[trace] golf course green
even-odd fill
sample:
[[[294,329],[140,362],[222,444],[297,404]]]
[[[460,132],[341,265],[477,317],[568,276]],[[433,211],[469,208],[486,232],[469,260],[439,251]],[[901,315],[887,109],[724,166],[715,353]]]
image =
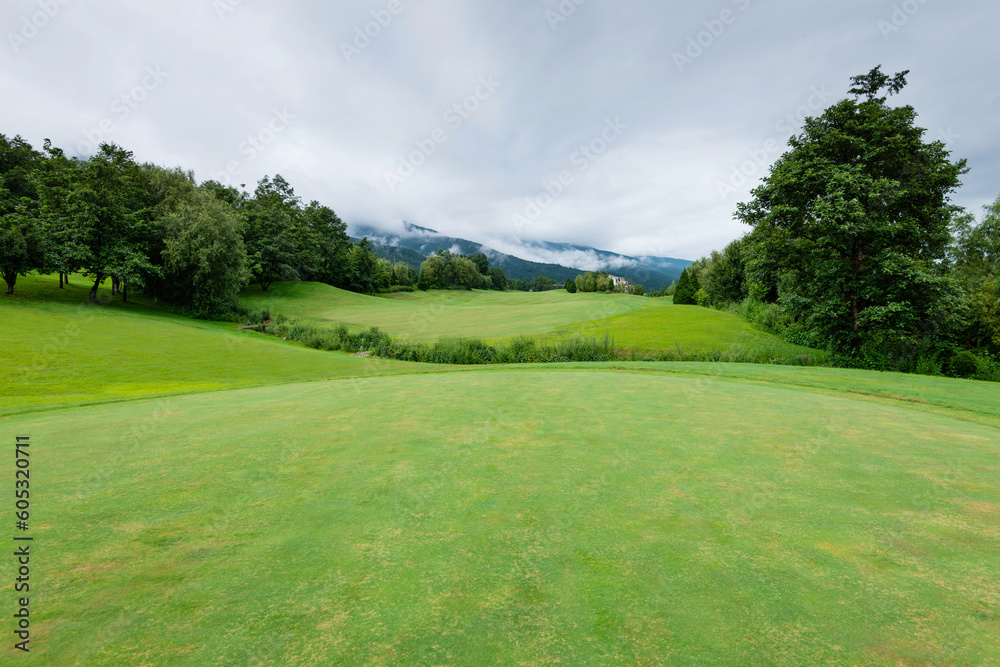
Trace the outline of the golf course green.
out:
[[[149,302],[87,306],[83,285],[59,291],[49,278],[29,277],[0,302],[2,344],[0,430],[12,451],[14,436],[30,436],[32,451],[32,663],[43,665],[369,664],[374,665],[980,665],[1000,663],[1000,391],[995,383],[825,368],[705,363],[617,362],[458,367],[403,363],[314,350],[223,323],[180,318]],[[494,341],[518,335],[612,334],[618,342],[691,346],[778,344],[730,315],[625,295],[420,293],[377,299],[285,283],[244,298],[281,314],[383,329],[419,342],[467,334]],[[14,456],[6,456],[2,474],[13,486]],[[6,576],[3,600],[14,600],[13,576]],[[14,664],[13,640],[0,653]]]

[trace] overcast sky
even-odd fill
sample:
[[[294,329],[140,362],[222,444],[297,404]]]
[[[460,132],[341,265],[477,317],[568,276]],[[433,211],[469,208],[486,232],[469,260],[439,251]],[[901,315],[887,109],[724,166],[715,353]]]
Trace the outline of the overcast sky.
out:
[[[846,95],[850,77],[880,64],[887,73],[910,69],[909,86],[892,103],[914,105],[930,138],[945,140],[956,158],[967,158],[971,169],[954,201],[975,210],[1000,196],[1000,41],[996,37],[1000,9],[993,0],[880,2],[872,0],[718,0],[697,3],[660,0],[354,0],[347,2],[240,0],[4,0],[0,8],[0,134],[21,135],[39,148],[46,136],[69,153],[88,154],[99,141],[119,143],[141,160],[193,170],[199,182],[211,178],[249,186],[265,175],[283,174],[306,201],[316,199],[336,210],[345,221],[393,228],[403,220],[510,250],[522,239],[577,243],[628,254],[696,258],[742,235],[747,230],[733,220],[734,209],[777,157],[805,114],[816,114]]]

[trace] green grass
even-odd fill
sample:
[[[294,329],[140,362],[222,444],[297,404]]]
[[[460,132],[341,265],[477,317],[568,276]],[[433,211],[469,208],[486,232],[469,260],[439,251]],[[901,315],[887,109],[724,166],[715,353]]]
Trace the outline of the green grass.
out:
[[[378,664],[986,664],[1000,659],[1000,573],[994,559],[1000,545],[1000,431],[953,414],[927,412],[902,401],[855,394],[840,370],[821,369],[827,388],[807,389],[764,380],[762,369],[753,384],[725,377],[602,368],[534,367],[309,383],[86,407],[6,419],[4,432],[33,435],[39,561],[35,625],[39,664]],[[927,380],[923,390],[954,400],[974,384]]]
[[[757,330],[730,313],[690,306],[674,306],[671,299],[653,299],[621,294],[569,294],[562,290],[542,293],[469,291],[438,291],[406,293],[377,297],[354,294],[318,283],[279,283],[265,293],[255,286],[245,290],[243,301],[246,305],[305,320],[347,324],[356,328],[375,326],[407,342],[434,342],[449,338],[479,338],[491,343],[519,336],[534,336],[546,342],[579,338],[603,338],[606,334],[613,338],[617,348],[642,353],[668,353],[679,358],[732,356],[739,359],[760,360],[806,358],[813,364],[828,362],[826,353],[785,342],[778,337]]]
[[[165,313],[153,303],[80,307],[85,287],[54,291],[50,278],[20,280],[16,297],[0,297],[1,438],[32,437],[32,663],[42,665],[364,664],[389,665],[707,664],[972,665],[1000,663],[1000,392],[995,384],[840,369],[697,363],[613,363],[459,368],[392,363],[312,350],[223,324],[189,320]],[[634,310],[638,337],[647,313],[685,312],[667,305]],[[0,582],[2,606],[13,614],[13,582]],[[14,480],[14,456],[6,456],[0,476]],[[429,307],[451,296],[418,295]],[[473,310],[482,296],[464,294]]]
[[[18,280],[14,296],[0,295],[0,344],[3,362],[0,366],[0,385],[8,389],[0,394],[0,415],[47,407],[199,391],[207,391],[337,377],[364,377],[386,373],[423,372],[427,368],[387,361],[329,354],[240,329],[235,324],[194,320],[170,314],[147,299],[139,298],[126,305],[110,298],[109,290],[98,294],[103,304],[89,305],[86,300],[89,287],[78,277],[70,288],[59,290],[53,279],[32,276]]]
[[[598,337],[607,333],[613,336],[617,345],[623,348],[639,351],[677,350],[686,353],[701,353],[713,351],[764,350],[775,356],[805,355],[825,360],[826,355],[805,347],[790,344],[775,336],[756,330],[733,314],[696,306],[675,306],[666,300],[656,299],[652,307],[595,321],[576,324],[558,332],[560,336]]]
[[[355,294],[317,283],[278,283],[264,293],[258,287],[250,287],[244,293],[243,302],[250,307],[263,308],[292,317],[347,324],[358,327],[376,326],[401,339],[414,342],[434,342],[446,338],[467,337],[492,341],[523,335],[547,334],[559,328],[654,306],[651,300],[628,295],[568,294],[564,290],[543,293],[471,291],[439,291],[404,293],[374,297]]]

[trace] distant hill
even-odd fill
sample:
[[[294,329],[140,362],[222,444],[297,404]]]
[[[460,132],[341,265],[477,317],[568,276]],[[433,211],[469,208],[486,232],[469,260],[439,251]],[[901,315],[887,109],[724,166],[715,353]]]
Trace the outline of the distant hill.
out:
[[[489,258],[491,266],[503,267],[508,278],[530,281],[542,274],[561,283],[588,270],[604,270],[624,277],[634,284],[641,284],[652,290],[667,285],[679,278],[680,274],[692,262],[685,260],[660,257],[632,257],[584,246],[542,242],[526,242],[522,244],[526,255],[533,256],[552,257],[554,261],[533,261],[502,252],[478,242],[443,235],[434,230],[404,222],[403,230],[391,233],[368,225],[352,225],[350,231],[353,238],[368,237],[377,255],[394,262],[401,261],[416,270],[422,261],[439,249],[448,250],[456,254],[472,254],[483,252]]]

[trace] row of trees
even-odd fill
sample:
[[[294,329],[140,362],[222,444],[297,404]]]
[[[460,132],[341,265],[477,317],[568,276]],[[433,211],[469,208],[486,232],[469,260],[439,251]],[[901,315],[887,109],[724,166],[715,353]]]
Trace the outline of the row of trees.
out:
[[[676,285],[675,303],[722,306],[747,300],[772,305],[802,342],[828,347],[843,358],[885,367],[900,367],[906,360],[960,347],[987,355],[1000,355],[1000,200],[988,207],[981,221],[949,201],[967,168],[965,160],[953,161],[942,141],[925,141],[912,106],[891,107],[886,100],[905,86],[907,71],[889,77],[878,68],[852,79],[851,98],[840,101],[817,118],[810,118],[748,202],[739,205],[738,218],[752,229],[745,237],[693,264]]]
[[[71,273],[84,273],[94,280],[89,299],[95,300],[98,287],[110,277],[113,293],[127,299],[129,291],[141,290],[177,304],[205,311],[220,311],[234,304],[241,288],[252,280],[265,290],[277,280],[313,280],[360,292],[370,292],[397,279],[397,268],[376,257],[366,241],[351,243],[342,220],[330,209],[315,201],[304,204],[287,181],[280,176],[261,179],[252,195],[211,181],[198,185],[190,172],[137,163],[130,152],[111,144],[102,145],[98,153],[88,159],[70,158],[47,141],[41,153],[19,137],[10,139],[0,134],[0,272],[12,294],[18,276],[34,271],[60,273],[60,287]]]
[[[616,285],[613,276],[603,270],[595,272],[586,272],[573,279],[566,279],[565,288],[569,293],[629,293],[641,296],[646,295],[644,286]]]
[[[481,252],[471,255],[456,255],[447,250],[440,249],[422,263],[416,284],[420,290],[435,289],[462,289],[505,290],[511,287],[503,269],[499,267],[491,267],[487,256]]]
[[[211,181],[198,185],[190,172],[137,163],[130,152],[107,143],[96,154],[86,159],[68,157],[48,141],[40,152],[21,138],[0,135],[0,274],[12,294],[18,277],[34,271],[59,274],[61,288],[72,273],[85,273],[93,282],[89,298],[95,301],[98,287],[110,278],[113,294],[127,300],[130,291],[140,290],[173,303],[209,313],[231,309],[244,285],[257,282],[265,292],[274,282],[290,280],[317,281],[360,293],[397,289],[547,289],[553,281],[541,275],[534,283],[507,279],[502,267],[491,267],[485,253],[461,257],[442,250],[424,262],[418,274],[403,262],[392,263],[377,256],[366,238],[352,243],[343,221],[330,208],[315,201],[305,204],[281,175],[260,180],[252,194]]]

